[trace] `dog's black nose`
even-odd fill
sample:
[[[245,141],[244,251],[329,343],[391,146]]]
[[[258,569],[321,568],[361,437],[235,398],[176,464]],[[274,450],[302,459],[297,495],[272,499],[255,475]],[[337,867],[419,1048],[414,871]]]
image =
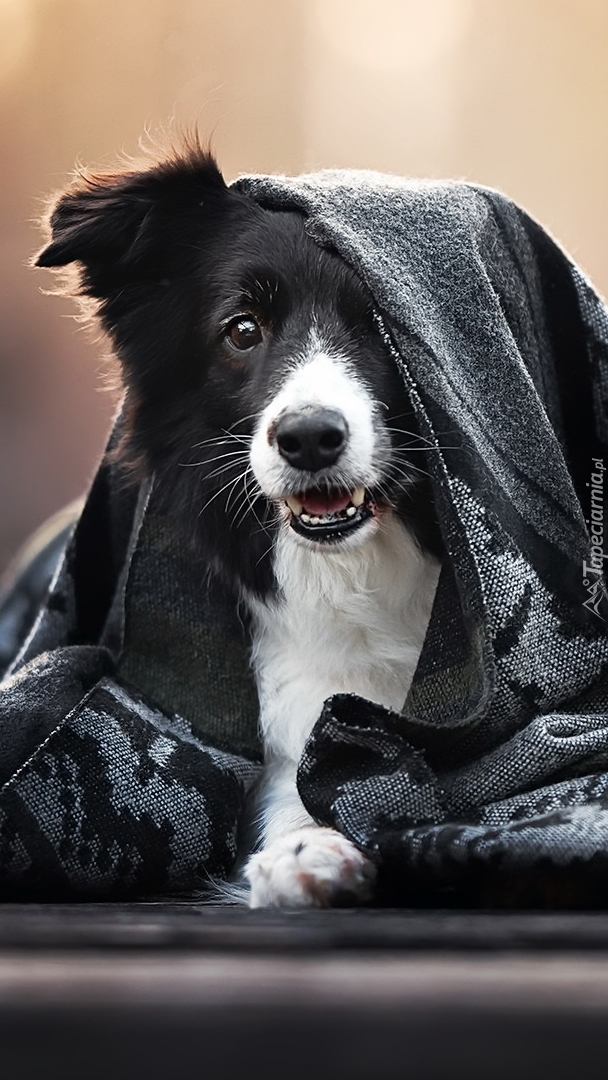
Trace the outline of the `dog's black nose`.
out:
[[[278,420],[275,426],[274,434],[280,455],[294,468],[305,471],[315,472],[332,465],[338,460],[346,444],[348,433],[348,427],[345,417],[337,410],[326,408],[307,408],[296,411],[285,412]]]

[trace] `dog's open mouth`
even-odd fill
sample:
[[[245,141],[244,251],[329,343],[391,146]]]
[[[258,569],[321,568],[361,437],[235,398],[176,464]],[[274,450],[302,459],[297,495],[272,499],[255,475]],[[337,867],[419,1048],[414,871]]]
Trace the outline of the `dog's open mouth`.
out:
[[[336,541],[355,531],[376,514],[376,505],[370,494],[361,486],[352,491],[336,490],[325,492],[314,489],[286,497],[285,502],[290,514],[289,525],[301,536],[319,542],[329,542]]]

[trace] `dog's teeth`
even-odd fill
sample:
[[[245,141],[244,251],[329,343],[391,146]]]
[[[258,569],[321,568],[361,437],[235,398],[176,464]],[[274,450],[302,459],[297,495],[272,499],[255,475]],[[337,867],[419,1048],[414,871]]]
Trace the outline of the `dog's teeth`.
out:
[[[349,518],[350,517],[354,516],[357,512],[357,507],[353,506],[349,506],[346,510],[346,514]]]
[[[320,518],[315,516],[313,516],[309,518],[309,523],[313,525],[317,525],[320,524]]]
[[[300,516],[301,520],[306,523],[311,523],[311,516],[303,512]]]
[[[355,508],[359,507],[364,504],[365,498],[365,491],[364,487],[358,487],[353,493],[351,497],[351,502]]]
[[[295,516],[301,516],[303,505],[298,499],[293,496],[289,496],[285,500],[289,508]]]

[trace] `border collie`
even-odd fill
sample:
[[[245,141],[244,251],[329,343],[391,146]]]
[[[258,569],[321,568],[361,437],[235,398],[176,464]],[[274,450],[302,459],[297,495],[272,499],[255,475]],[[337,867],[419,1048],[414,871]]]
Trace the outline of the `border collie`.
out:
[[[259,843],[244,865],[251,906],[307,907],[366,901],[371,896],[376,868],[351,842],[332,829],[317,826],[304,809],[295,784],[298,761],[325,699],[336,693],[353,693],[398,711],[403,706],[422,647],[438,577],[440,548],[424,454],[401,376],[375,325],[373,299],[361,280],[336,253],[311,240],[300,212],[267,209],[225,183],[212,156],[196,145],[149,169],[81,179],[55,203],[50,219],[51,241],[36,259],[40,267],[80,264],[80,295],[91,298],[123,369],[127,426],[120,453],[141,474],[152,471],[174,518],[195,538],[208,567],[233,589],[248,610],[266,764],[257,805]]]

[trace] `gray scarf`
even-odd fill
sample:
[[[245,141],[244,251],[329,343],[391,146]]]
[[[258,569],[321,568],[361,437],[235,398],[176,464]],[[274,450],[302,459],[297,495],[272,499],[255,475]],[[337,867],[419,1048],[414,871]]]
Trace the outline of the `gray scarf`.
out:
[[[608,438],[608,316],[581,273],[537,224],[495,191],[463,184],[410,181],[368,173],[328,172],[299,178],[251,177],[237,185],[269,208],[299,207],[315,240],[336,249],[359,273],[375,297],[378,329],[406,381],[422,435],[434,449],[427,456],[447,554],[420,663],[400,716],[349,694],[327,700],[298,769],[300,794],[316,821],[335,826],[378,861],[382,888],[393,903],[535,902],[600,904],[608,862],[608,607],[603,580],[603,497]],[[209,876],[226,876],[233,863],[242,803],[259,770],[256,696],[247,659],[247,645],[234,599],[206,583],[176,530],[156,509],[153,483],[138,491],[125,489],[116,467],[103,463],[50,590],[26,639],[13,613],[29,579],[21,576],[0,612],[0,638],[10,670],[0,685],[0,870],[7,895],[116,897],[197,891]]]

